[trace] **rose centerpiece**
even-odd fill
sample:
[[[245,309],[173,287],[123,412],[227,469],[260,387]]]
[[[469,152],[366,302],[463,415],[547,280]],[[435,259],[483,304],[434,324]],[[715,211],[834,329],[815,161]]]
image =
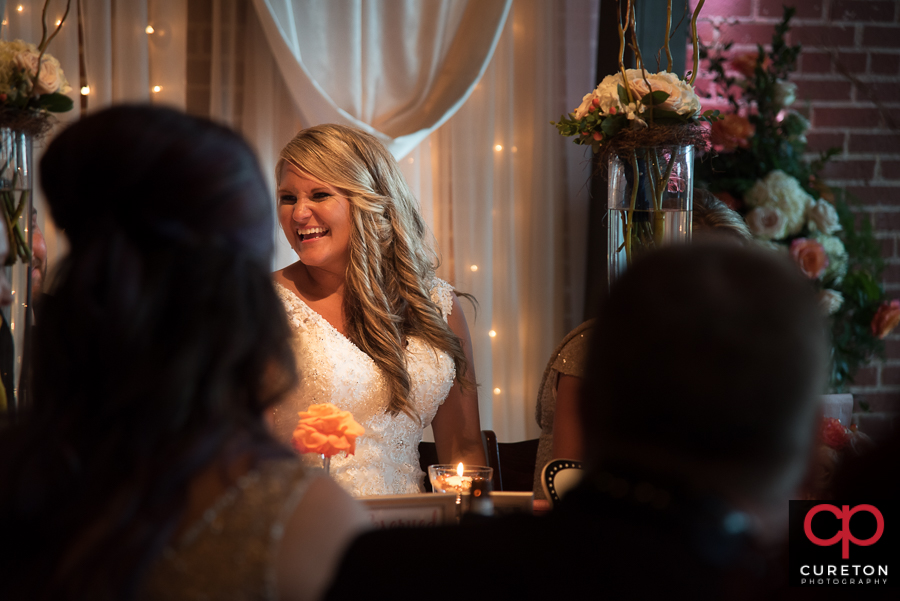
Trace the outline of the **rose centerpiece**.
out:
[[[66,3],[66,11],[54,29],[48,29],[46,22],[47,0],[43,13],[44,23],[42,40],[37,45],[20,40],[0,41],[0,212],[3,216],[2,226],[9,243],[6,267],[13,295],[12,306],[3,312],[12,336],[11,376],[0,385],[0,413],[7,413],[15,420],[15,412],[28,402],[27,379],[22,377],[30,332],[32,233],[32,153],[33,139],[44,135],[54,123],[50,113],[65,112],[73,108],[73,101],[66,95],[71,89],[57,59],[46,52],[47,47],[63,26],[69,13],[71,0]]]
[[[293,433],[292,444],[299,453],[317,453],[322,457],[324,470],[329,474],[331,457],[343,452],[347,455],[355,455],[356,437],[364,435],[365,429],[357,423],[349,411],[343,411],[331,403],[312,404],[307,411],[298,413],[300,419]]]
[[[669,32],[667,26],[666,39],[667,70],[655,73],[648,70],[641,57],[635,34],[634,5],[631,0],[619,0],[620,71],[604,78],[595,90],[585,95],[579,107],[553,124],[563,136],[572,137],[576,144],[589,145],[608,166],[609,190],[609,243],[608,250],[610,282],[632,262],[636,255],[666,243],[689,239],[691,231],[690,214],[692,207],[694,150],[707,147],[709,133],[700,123],[718,121],[718,111],[701,112],[700,102],[690,81],[672,73],[672,62],[668,47]],[[623,59],[626,35],[631,35],[636,57],[636,68],[626,70]],[[696,19],[702,6],[702,0],[695,10],[692,21],[693,41],[697,47]],[[671,2],[669,2],[669,26],[671,26]]]

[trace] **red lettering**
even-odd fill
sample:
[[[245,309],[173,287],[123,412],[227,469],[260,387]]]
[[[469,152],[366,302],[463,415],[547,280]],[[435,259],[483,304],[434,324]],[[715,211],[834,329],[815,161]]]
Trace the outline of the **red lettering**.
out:
[[[849,547],[850,541],[859,546],[870,546],[881,538],[884,528],[884,518],[880,511],[872,505],[868,504],[857,505],[852,509],[847,505],[843,505],[841,509],[829,504],[820,504],[813,507],[807,514],[804,520],[804,532],[810,541],[819,546],[830,546],[842,541],[842,559],[849,559]],[[823,511],[831,513],[841,520],[842,528],[837,534],[827,539],[822,539],[813,534],[811,523],[814,516]],[[875,534],[868,539],[862,540],[852,535],[850,528],[850,518],[858,512],[868,512],[875,517],[877,526]]]

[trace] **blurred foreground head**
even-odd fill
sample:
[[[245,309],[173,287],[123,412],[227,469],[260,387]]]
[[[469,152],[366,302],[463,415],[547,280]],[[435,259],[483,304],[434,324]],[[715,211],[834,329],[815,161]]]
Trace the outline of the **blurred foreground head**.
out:
[[[265,372],[292,373],[286,325],[268,276],[274,221],[272,203],[254,154],[240,136],[224,127],[168,109],[134,105],[114,107],[89,116],[65,129],[50,145],[41,162],[41,181],[56,225],[64,230],[72,248],[60,267],[50,297],[43,306],[35,376],[36,412],[69,413],[86,432],[113,426],[143,430],[141,440],[150,447],[172,433],[217,429],[217,424],[245,422],[271,400],[261,394],[279,387],[262,384]]]
[[[816,425],[818,396],[822,391],[826,363],[824,328],[810,282],[790,262],[770,251],[745,248],[732,244],[701,243],[669,248],[638,261],[614,285],[600,308],[594,350],[582,410],[590,466],[646,472],[696,488],[764,500],[791,494],[803,476]]]

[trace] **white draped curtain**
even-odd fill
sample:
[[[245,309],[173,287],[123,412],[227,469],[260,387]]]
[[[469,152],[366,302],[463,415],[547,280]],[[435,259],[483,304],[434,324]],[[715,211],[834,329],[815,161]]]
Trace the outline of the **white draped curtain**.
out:
[[[433,232],[443,261],[438,274],[478,299],[477,312],[463,301],[473,339],[483,428],[496,430],[500,440],[515,441],[538,435],[533,413],[539,380],[554,345],[583,318],[589,160],[581,148],[560,137],[548,122],[573,109],[592,86],[599,0],[212,0],[210,101],[209,115],[237,127],[257,149],[263,170],[272,174],[279,150],[300,128],[322,122],[339,122],[359,127],[379,137],[394,152]],[[81,0],[88,111],[121,101],[153,101],[184,107],[188,9],[194,0]],[[39,1],[7,2],[3,37],[36,41],[40,36]],[[72,16],[52,47],[75,90],[80,89],[76,19]],[[278,249],[273,267],[280,268],[296,258],[273,223]],[[76,109],[62,120],[79,117],[77,91]],[[64,0],[52,0],[51,7],[64,6]]]

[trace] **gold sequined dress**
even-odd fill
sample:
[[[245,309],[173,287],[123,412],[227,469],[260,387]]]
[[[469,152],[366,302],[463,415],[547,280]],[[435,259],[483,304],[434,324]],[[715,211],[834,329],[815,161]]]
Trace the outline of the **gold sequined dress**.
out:
[[[355,456],[334,456],[331,461],[331,476],[353,496],[422,493],[424,475],[419,465],[418,445],[422,439],[424,428],[428,426],[448,394],[455,378],[455,366],[450,356],[415,337],[408,338],[406,361],[411,383],[410,399],[422,421],[418,422],[402,413],[394,416],[386,412],[389,401],[389,392],[385,376],[371,358],[293,293],[276,283],[276,289],[286,308],[294,336],[293,342],[301,385],[274,409],[273,431],[276,438],[288,445],[298,420],[298,412],[306,410],[310,405],[328,402],[350,412],[367,432],[357,439]],[[452,304],[452,286],[435,277],[430,293],[432,301],[439,307],[445,320],[450,315]],[[321,458],[308,454],[301,456],[305,464],[321,467]]]
[[[237,601],[276,600],[275,557],[287,522],[302,499],[311,481],[322,474],[321,470],[307,470],[294,458],[266,461],[244,476],[211,507],[174,543],[165,549],[162,555],[151,567],[138,597],[142,601],[198,601],[202,600]]]
[[[546,499],[541,482],[541,473],[545,465],[553,459],[552,453],[553,427],[555,413],[558,375],[563,374],[583,378],[590,342],[590,337],[596,321],[592,319],[583,323],[567,334],[552,354],[544,373],[539,390],[535,418],[541,428],[533,486],[533,491],[536,499]]]

